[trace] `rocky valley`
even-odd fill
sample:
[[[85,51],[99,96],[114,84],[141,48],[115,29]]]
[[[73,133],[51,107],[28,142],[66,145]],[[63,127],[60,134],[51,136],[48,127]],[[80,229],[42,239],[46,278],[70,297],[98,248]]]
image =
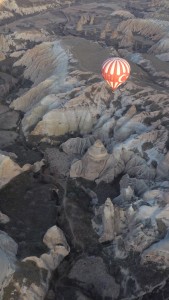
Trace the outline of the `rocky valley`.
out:
[[[0,0],[0,202],[0,299],[7,300],[167,300],[169,291],[169,85],[169,3],[165,0],[121,0],[102,1],[58,0]],[[113,92],[101,75],[102,62],[110,57],[120,57],[126,59],[131,67],[131,74],[128,80]]]

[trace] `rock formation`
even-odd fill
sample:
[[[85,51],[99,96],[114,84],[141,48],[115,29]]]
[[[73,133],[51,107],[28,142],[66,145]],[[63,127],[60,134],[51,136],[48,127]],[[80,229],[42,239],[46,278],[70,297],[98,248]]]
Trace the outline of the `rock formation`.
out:
[[[0,282],[1,288],[0,297],[4,296],[3,295],[3,288],[8,285],[15,270],[16,266],[15,264],[16,260],[17,249],[17,245],[13,239],[8,236],[5,232],[1,231],[0,232],[0,267],[1,271],[0,276]]]
[[[99,240],[100,243],[109,242],[114,240],[116,236],[118,236],[123,230],[125,226],[125,219],[126,217],[123,209],[119,208],[118,206],[114,206],[110,198],[107,198],[107,199],[104,204],[97,209],[96,207],[95,212],[95,216],[93,220],[92,219],[92,224],[94,229],[100,237]],[[98,225],[99,221],[99,219],[102,219],[100,226]]]
[[[1,188],[8,183],[11,179],[20,174],[24,171],[24,168],[21,168],[20,166],[7,156],[0,154],[0,188]]]
[[[146,178],[150,180],[155,177],[155,170],[151,167],[149,168],[144,160],[130,151],[124,150],[124,149],[116,151],[112,154],[108,154],[104,146],[98,139],[88,150],[81,160],[75,161],[72,165],[70,171],[70,177],[80,177],[85,178],[89,180],[97,180],[97,182],[103,181],[110,182],[117,176],[121,173],[124,172],[128,173],[130,176],[134,176],[137,178]]]
[[[26,299],[24,300],[33,299],[44,299],[49,285],[49,280],[51,276],[51,272],[56,269],[65,256],[69,255],[69,247],[64,236],[62,231],[58,227],[54,226],[46,232],[43,240],[44,242],[50,250],[49,253],[42,254],[40,258],[36,257],[28,257],[23,260],[18,266],[15,272],[13,270],[13,277],[9,281],[7,286],[4,290],[4,297],[18,297],[18,299]],[[5,269],[4,271],[5,275],[7,272]],[[8,271],[9,275],[11,271]],[[33,279],[35,276],[36,280]],[[3,276],[3,273],[0,274]],[[6,261],[3,262],[6,263]]]
[[[32,2],[32,1],[23,2],[21,6],[21,4],[19,1],[15,0],[11,1],[7,0],[4,0],[1,6],[3,10],[1,11],[0,18],[1,20],[14,17],[16,13],[22,16],[25,15],[31,15],[38,12],[38,13],[48,9],[59,5],[59,1],[55,2],[56,1],[49,1],[49,3],[45,3],[44,1],[37,1],[34,6]],[[64,4],[66,4],[70,1],[65,0],[67,1],[64,1]]]

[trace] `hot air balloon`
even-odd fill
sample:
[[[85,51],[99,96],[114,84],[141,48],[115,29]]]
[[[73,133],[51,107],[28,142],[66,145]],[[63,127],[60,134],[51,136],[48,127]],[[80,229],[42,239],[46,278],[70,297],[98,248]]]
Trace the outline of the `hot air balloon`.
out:
[[[112,88],[114,90],[115,90],[123,83],[127,80],[130,74],[130,66],[128,62],[124,59],[119,57],[113,57],[115,58],[110,58],[105,61],[102,66],[102,75],[103,77]]]

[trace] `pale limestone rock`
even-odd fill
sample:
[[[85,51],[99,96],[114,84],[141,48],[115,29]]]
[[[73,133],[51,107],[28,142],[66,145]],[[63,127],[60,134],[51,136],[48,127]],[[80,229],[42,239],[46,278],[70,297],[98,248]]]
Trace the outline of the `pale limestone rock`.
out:
[[[169,49],[168,36],[168,22],[166,21],[155,19],[147,19],[135,18],[133,19],[129,19],[125,21],[122,21],[117,27],[116,32],[115,30],[116,35],[116,39],[118,36],[119,42],[119,46],[132,48],[134,43],[136,42],[137,44],[137,39],[135,39],[134,34],[138,34],[143,37],[142,42],[143,44],[147,42],[151,48],[147,51],[150,53],[160,54],[161,53],[167,53],[168,49]],[[155,43],[151,43],[150,39],[151,40],[157,42]],[[149,41],[145,41],[145,37],[149,39]],[[154,75],[153,72],[152,75]]]
[[[48,33],[43,30],[39,30],[32,28],[31,30],[27,30],[22,32],[23,31],[19,32],[14,32],[13,37],[14,35],[14,38],[21,40],[36,42],[36,43],[43,42],[47,41],[49,39],[47,35],[47,34]],[[12,55],[12,54],[9,56],[18,57],[16,56],[17,52],[16,51],[15,54]],[[20,51],[19,50],[20,54],[24,54],[24,51]]]
[[[154,168],[150,166],[150,167],[146,164],[145,160],[138,155],[133,153],[132,151],[127,151],[124,149],[123,148],[121,152],[120,153],[120,157],[125,167],[124,167],[123,171],[132,177],[134,176],[138,179],[144,179],[153,180],[155,176],[155,172]],[[118,156],[118,152],[117,150],[114,154],[115,160],[117,160]],[[117,168],[118,175],[120,173]]]
[[[9,35],[7,36],[6,36],[2,34],[0,34],[0,51],[5,52],[3,53],[9,52],[11,46],[15,46],[15,43],[14,42]]]
[[[164,192],[160,190],[156,189],[152,190],[150,190],[145,192],[142,197],[143,197],[143,200],[147,201],[147,202],[152,200],[156,200],[156,201],[160,200],[161,201],[164,197]]]
[[[63,104],[65,101],[65,99],[60,99],[57,95],[53,94],[50,94],[43,98],[31,109],[26,113],[25,114],[22,120],[22,128],[25,135],[27,135],[29,132],[38,122],[47,112],[53,109],[58,107],[58,108],[63,106]]]
[[[151,219],[151,224],[155,227],[157,228],[156,219],[158,215],[161,211],[161,209],[156,205],[152,206],[142,205],[135,214],[132,221],[130,221],[130,227],[134,227],[134,224],[137,224],[138,222],[142,222],[146,220],[147,219]]]
[[[62,150],[68,154],[84,154],[84,153],[94,142],[95,141],[99,139],[100,140],[104,143],[107,144],[107,143],[110,139],[109,135],[110,133],[113,129],[115,124],[115,120],[113,116],[110,120],[106,115],[106,111],[103,116],[101,116],[99,120],[94,125],[92,129],[92,134],[85,136],[82,138],[76,137],[78,138],[71,138],[61,145]]]
[[[128,185],[127,187],[123,188],[120,189],[120,195],[115,198],[114,198],[113,202],[117,204],[117,205],[121,205],[128,206],[129,202],[130,204],[132,200],[134,197],[134,191],[131,187],[131,186]]]
[[[67,76],[67,66],[68,56],[64,49],[60,46],[59,42],[45,42],[29,50],[23,55],[21,59],[16,62],[13,66],[25,65],[24,77],[34,81],[33,87],[12,102],[11,107],[17,110],[21,110],[26,113],[22,121],[22,126],[25,136],[27,136],[34,126],[35,127],[31,134],[34,136],[38,135],[40,136],[44,135],[52,137],[53,136],[59,137],[67,133],[79,132],[79,128],[81,134],[90,132],[93,128],[95,132],[95,136],[106,140],[114,122],[114,119],[109,120],[108,116],[110,117],[113,111],[113,105],[111,105],[111,110],[109,113],[107,108],[110,104],[111,91],[107,87],[105,84],[95,83],[89,86],[83,86],[86,81],[87,72],[78,71],[70,73],[70,76]],[[106,111],[107,119],[102,118],[104,110]],[[101,116],[99,122],[98,127],[94,127],[98,120],[98,116]],[[102,130],[100,121],[102,120],[103,130]],[[78,89],[76,85],[82,86]],[[88,97],[89,93],[92,96]],[[48,66],[50,66],[48,73]],[[116,101],[116,94],[114,98]],[[40,118],[43,120],[39,122]]]
[[[54,226],[50,228],[46,233],[43,239],[43,241],[47,246],[48,248],[52,250],[53,249],[59,245],[63,245],[65,248],[69,249],[69,247],[66,240],[64,235],[61,229],[56,226]]]
[[[22,171],[25,172],[26,172],[32,169],[32,165],[30,164],[26,164],[22,167]]]
[[[50,272],[56,269],[59,264],[63,259],[63,258],[69,254],[70,249],[65,237],[61,229],[56,226],[53,226],[47,231],[43,239],[44,244],[50,249],[50,251],[41,255],[40,258],[36,257],[28,257],[22,261],[34,261],[37,265],[40,268],[44,268],[48,270]]]
[[[46,267],[46,269],[51,270],[49,271],[54,271],[58,266],[63,259],[65,257],[69,254],[69,250],[68,250],[63,246],[55,246],[54,250],[51,250],[49,254],[46,253],[41,255],[41,257],[40,257]]]
[[[106,139],[108,135],[114,120],[108,120],[103,126],[103,133],[101,128],[96,128],[94,127],[98,120],[98,115],[101,115],[109,104],[110,98],[110,93],[105,86],[97,83],[85,88],[82,92],[80,96],[73,98],[66,102],[64,96],[68,99],[71,97],[71,92],[60,94],[56,97],[53,95],[45,97],[44,96],[51,93],[59,88],[54,80],[58,80],[53,76],[29,90],[28,92],[17,99],[11,104],[11,107],[27,112],[22,122],[24,134],[27,135],[30,129],[37,123],[37,125],[31,133],[34,136],[39,135],[54,136],[58,137],[67,133],[78,132],[82,134],[90,132],[93,128],[95,135]],[[62,83],[61,89],[65,89],[67,86]],[[91,97],[89,98],[85,96],[91,92]],[[38,122],[41,117],[42,121]],[[72,88],[71,85],[67,88]]]
[[[25,78],[31,79],[34,83],[33,87],[27,91],[22,95],[12,102],[11,107],[12,108],[26,112],[28,112],[25,116],[23,120],[23,129],[25,133],[33,126],[37,123],[50,108],[53,103],[54,107],[58,107],[54,100],[56,100],[58,104],[63,102],[63,100],[59,101],[53,94],[58,93],[59,89],[61,89],[65,82],[67,67],[68,56],[63,48],[61,47],[59,42],[46,42],[36,46],[32,49],[28,50],[22,57],[22,58],[15,63],[15,66],[25,65],[26,67],[24,74]],[[33,109],[34,105],[36,107]]]
[[[141,153],[143,149],[144,151],[144,145],[146,142],[150,143],[151,147],[155,150],[156,149],[160,152],[165,151],[165,145],[168,138],[168,134],[167,130],[151,130],[153,131],[143,133],[139,135],[136,139],[131,142],[129,141],[126,148],[133,149],[136,147],[140,150]]]
[[[102,141],[97,140],[94,144],[94,145],[89,148],[87,152],[84,156],[81,161],[78,161],[72,164],[70,171],[70,177],[82,177],[90,180],[94,180],[99,177],[99,176],[103,169],[109,157],[109,156],[104,146],[101,142]]]
[[[2,43],[1,48],[3,52],[8,49],[9,56],[11,57],[18,58],[24,54],[27,49],[27,46],[29,42],[36,42],[34,43],[44,42],[49,40],[48,33],[46,32],[42,29],[38,30],[34,29],[33,28],[31,32],[27,31],[29,30],[25,31],[24,29],[19,29],[19,30],[9,34],[9,32],[5,35],[0,35],[0,40],[2,40]],[[7,30],[10,30],[10,28],[7,27]],[[18,44],[17,40],[21,40],[20,41]],[[14,50],[15,48],[15,52]]]
[[[108,158],[108,154],[106,149],[100,140],[97,140],[94,144],[94,145],[89,148],[87,154],[88,152],[89,157],[93,159],[94,160],[98,161],[103,159],[107,159]]]
[[[152,39],[152,40],[156,40],[162,38],[167,30],[167,22],[166,24],[162,21],[155,20],[151,19],[147,20],[148,19],[140,19],[136,18],[138,19],[129,19],[120,23],[117,28],[117,31],[122,32],[124,34],[130,30],[132,32],[139,33],[144,36],[146,36]]]
[[[111,12],[111,16],[119,16],[126,19],[132,19],[136,17],[130,12],[126,10],[118,10],[114,11],[112,14]]]
[[[60,78],[58,78],[59,82],[64,81],[65,75],[67,68],[67,62],[68,58],[66,53],[62,47],[60,46],[60,42],[56,41],[57,42],[48,42],[40,43],[42,44],[36,46],[32,49],[27,50],[25,54],[23,55],[21,59],[14,63],[14,66],[26,66],[26,68],[24,72],[24,77],[27,78],[31,79],[35,84],[36,85],[44,80],[49,77],[58,73]]]
[[[94,15],[91,15],[88,14],[80,16],[78,23],[77,21],[76,30],[78,31],[82,31],[83,29],[83,25],[88,24],[86,23],[90,23],[92,25],[94,21]]]
[[[35,173],[39,172],[41,169],[43,165],[44,167],[45,163],[43,158],[41,161],[36,162],[32,165],[30,164],[26,164],[22,167],[22,171],[24,172],[31,171]]]
[[[10,220],[10,218],[8,216],[4,214],[0,211],[0,222],[1,224],[5,224],[9,222]]]
[[[137,133],[137,134],[141,133],[141,132],[146,130],[146,126],[142,124],[138,121],[139,122],[135,122],[135,121],[131,119],[132,120],[128,121],[124,124],[123,124],[121,128],[118,129],[117,130],[115,126],[114,135],[114,137],[117,142],[122,142],[128,139],[132,134]]]
[[[18,1],[12,0],[4,0],[2,4],[3,6],[3,11],[0,15],[0,19],[9,18],[13,16],[12,12],[14,12],[22,16],[22,15],[26,15],[33,14],[39,12],[41,12],[53,7],[58,6],[59,2],[60,1],[54,2],[56,1],[51,1],[48,3],[43,3],[45,2],[39,3],[38,2],[33,5],[33,2],[32,4],[30,0],[27,4],[28,5],[24,5],[24,3],[21,5],[16,2]],[[8,15],[7,13],[8,11]]]
[[[125,237],[124,236],[125,247],[127,251],[131,251],[141,252],[152,245],[153,243],[157,241],[159,237],[158,224],[158,220],[162,220],[167,226],[168,222],[167,217],[167,212],[165,212],[165,208],[163,209],[161,208],[157,205],[152,206],[142,205],[134,212],[129,216],[127,218],[129,231]]]
[[[25,53],[25,50],[19,50],[21,51],[16,51],[11,53],[10,56],[10,57],[14,57],[17,58],[21,56]]]
[[[83,155],[88,148],[95,142],[95,138],[92,136],[91,136],[84,138],[80,138],[80,137],[68,139],[67,141],[61,144],[61,148],[65,153],[69,155],[74,154],[79,154]]]
[[[114,111],[113,106],[113,102],[111,105],[112,96],[112,92],[104,82],[99,82],[89,85],[85,86],[82,90],[82,92],[77,95],[76,94],[74,98],[70,97],[70,101],[66,102],[65,104],[65,108],[69,108],[79,106],[83,106],[83,110],[86,106],[86,109],[90,108],[90,106],[95,106],[95,110],[96,109],[98,114],[102,115],[104,110],[106,114],[107,112],[107,107],[111,106],[112,110],[113,111]],[[113,99],[115,102],[116,98],[115,94]],[[73,90],[69,93],[72,94]],[[80,75],[83,76],[83,73]]]
[[[31,300],[29,299],[35,300],[39,300],[44,299],[45,296],[47,291],[46,287],[42,284],[38,286],[34,283],[33,283],[28,287],[26,287],[26,285],[23,281],[23,286],[19,287],[21,288],[18,287],[18,291],[20,296],[19,295],[19,300]]]
[[[148,89],[144,90],[144,94],[145,92],[148,94],[143,96],[145,97],[141,97],[141,100],[144,101],[149,101],[153,104],[155,103],[159,105],[160,108],[164,108],[165,104],[166,103],[168,99],[168,95],[164,93],[155,93],[154,95],[154,90],[149,89],[147,90]],[[138,97],[142,96],[140,91],[137,96]],[[157,113],[159,112],[157,111],[156,111]],[[152,116],[151,114],[150,116]],[[167,107],[166,108],[167,110]]]
[[[165,238],[154,244],[143,252],[141,256],[141,263],[144,264],[149,263],[147,262],[152,262],[156,264],[163,269],[169,267],[169,239],[168,234]]]
[[[81,94],[71,99],[64,104],[63,108],[54,109],[45,114],[42,120],[37,125],[30,135],[36,136],[37,135],[42,136],[42,135],[59,137],[67,133],[71,133],[76,132],[83,134],[88,133],[93,129],[95,124],[97,124],[98,116],[103,114],[109,104],[110,100],[110,92],[104,85],[99,83],[95,83],[90,86],[83,89]],[[70,97],[72,93],[68,93],[67,96]],[[90,97],[86,96],[90,94]]]
[[[106,143],[110,139],[110,135],[113,130],[114,130],[116,123],[116,121],[114,117],[112,117],[112,113],[114,112],[114,108],[110,108],[109,110],[104,112],[104,113],[99,119],[94,127],[92,132],[93,136],[95,139],[99,139]]]
[[[34,256],[25,258],[22,262],[29,263],[34,262],[37,267],[37,271],[39,270],[39,274],[37,273],[36,276],[39,276],[39,284],[33,282],[27,286],[27,279],[23,279],[22,285],[18,286],[18,289],[20,297],[19,299],[30,300],[30,299],[35,300],[40,300],[44,299],[46,294],[49,287],[49,283],[51,276],[51,272],[55,270],[63,259],[69,254],[70,249],[65,237],[61,229],[56,226],[52,226],[54,227],[49,228],[44,236],[43,241],[47,246],[50,250],[49,252],[41,255],[40,258]],[[46,271],[44,274],[46,274],[45,276],[43,275],[44,269]]]
[[[2,188],[4,186],[14,178],[20,174],[24,172],[30,171],[32,169],[32,165],[28,164],[25,164],[22,168],[8,156],[4,155],[5,154],[0,154],[0,188]]]
[[[107,199],[104,205],[102,215],[103,229],[103,233],[99,239],[99,242],[102,243],[108,241],[112,241],[114,238],[114,218],[115,218],[114,214],[115,214],[114,210],[114,206],[110,198],[107,198]]]
[[[114,206],[115,208],[115,217],[114,224],[115,232],[116,236],[118,236],[122,234],[126,229],[127,223],[127,218],[126,211],[122,208],[116,205]]]
[[[123,147],[126,149],[131,150],[138,149],[141,154],[144,151],[146,151],[151,161],[153,155],[150,153],[150,149],[154,149],[156,152],[156,160],[158,160],[160,151],[161,153],[165,151],[165,145],[167,141],[168,137],[168,131],[162,126],[160,126],[160,119],[156,122],[152,122],[151,127],[143,123],[146,119],[151,121],[151,119],[156,118],[160,115],[160,111],[146,112],[142,112],[138,114],[133,112],[133,116],[129,114],[129,115],[126,114],[122,117],[118,119],[114,127],[114,137],[117,142],[124,142]],[[149,143],[149,149],[144,149],[144,144]],[[134,138],[130,138],[132,134],[135,134]],[[166,97],[161,95],[166,102]],[[159,96],[157,101],[161,100]],[[151,96],[147,98],[150,100]]]
[[[24,112],[26,112],[28,111],[42,99],[50,93],[54,87],[54,86],[56,83],[56,78],[57,77],[53,76],[49,78],[40,83],[36,86],[33,87],[27,91],[26,92],[11,103],[10,107],[16,110],[20,110]]]
[[[35,263],[39,269],[47,269],[47,267],[45,263],[44,263],[42,259],[36,256],[29,256],[31,257],[27,257],[22,260],[24,262],[31,261],[35,262]]]
[[[158,237],[158,233],[156,229],[152,226],[149,228],[148,228],[142,224],[137,224],[139,225],[135,225],[132,230],[131,229],[127,235],[126,235],[124,239],[125,247],[128,252],[132,251],[137,252],[141,252],[147,248],[151,245],[156,241]]]
[[[102,28],[100,35],[100,39],[104,39],[103,40],[106,38],[107,32],[108,34],[111,30],[111,26],[110,22],[107,22],[104,28],[103,30]]]
[[[88,20],[88,16],[84,16],[82,15],[79,19],[79,21],[77,23],[76,30],[78,31],[82,31],[83,29],[83,25],[85,25],[86,24]]]
[[[62,47],[61,49],[59,42],[55,42],[51,43],[43,43],[26,52],[24,56],[15,64],[20,65],[27,65],[25,72],[25,77],[35,81],[34,86],[28,91],[15,100],[11,105],[11,107],[28,113],[25,116],[22,121],[23,130],[26,136],[29,130],[45,115],[43,120],[38,124],[33,133],[40,135],[44,133],[39,132],[42,126],[41,124],[45,123],[46,128],[46,118],[50,117],[50,110],[52,110],[52,115],[54,115],[54,119],[53,130],[51,125],[47,126],[46,130],[48,135],[55,135],[57,124],[55,124],[57,117],[57,113],[60,117],[60,110],[56,111],[56,117],[54,108],[58,108],[63,107],[65,101],[64,94],[59,96],[61,96],[61,100],[54,94],[64,87],[67,69],[67,63],[68,57],[66,53]],[[65,133],[64,129],[57,133],[56,131],[56,136],[61,135]],[[49,73],[45,67],[49,67]],[[74,130],[74,128],[71,128],[70,131]],[[66,113],[71,115],[71,112]],[[43,81],[39,83],[40,79]],[[67,119],[66,123],[70,121]],[[69,126],[67,123],[66,127]],[[50,124],[52,122],[49,120]],[[76,128],[78,125],[76,123]],[[83,110],[81,113],[83,114]]]
[[[117,149],[111,154],[106,154],[106,150],[101,141],[96,141],[93,146],[90,147],[86,153],[82,158],[82,159],[72,163],[70,171],[70,177],[80,177],[85,178],[89,180],[95,180],[98,184],[101,180],[103,181],[110,182],[117,176],[121,173],[124,172],[128,174],[133,177],[134,176],[139,179],[153,179],[155,175],[155,170],[151,167],[147,166],[145,161],[139,156],[130,151],[123,149]]]
[[[13,178],[22,173],[22,168],[20,168],[18,164],[11,160],[8,156],[2,155],[0,153],[0,188],[1,188],[5,185]]]
[[[132,188],[129,186],[126,188],[122,188],[120,191],[122,197],[125,201],[129,202],[132,198],[134,196],[134,192]]]
[[[39,172],[41,169],[45,164],[45,160],[43,158],[42,160],[34,163],[32,167],[32,171],[35,173]]]
[[[6,11],[0,11],[0,20],[2,20],[14,17],[14,14],[12,12]]]
[[[62,136],[68,133],[77,132],[81,134],[83,134],[88,133],[96,122],[97,118],[97,112],[95,107],[90,107],[87,111],[81,106],[73,108],[74,107],[70,108],[55,109],[48,113],[44,115],[43,119],[39,122],[35,128],[31,133],[31,135],[36,136],[40,135],[41,136],[45,135],[48,136],[53,136],[57,137]]]
[[[10,282],[13,272],[14,274],[15,269],[15,265],[17,250],[17,245],[14,240],[5,233],[6,232],[0,231],[0,271],[1,269],[0,276],[0,283],[1,289],[0,294],[0,298],[2,299],[4,298],[1,298],[3,294],[3,288]]]
[[[136,108],[134,105],[130,107],[130,108],[125,115],[116,122],[115,130],[117,130],[121,127],[125,125],[126,127],[126,123],[130,121],[135,124],[139,123],[143,123],[146,117],[147,118],[151,118],[155,117],[159,115],[159,111],[151,112],[145,112],[137,113]]]
[[[93,220],[92,219],[92,224],[94,229],[100,237],[99,240],[100,244],[105,242],[114,240],[115,237],[123,232],[126,226],[126,220],[125,211],[121,208],[117,206],[114,206],[110,198],[107,198],[107,199],[104,204],[97,209],[96,207],[95,210],[95,216]],[[102,221],[98,226],[98,221],[101,217]]]

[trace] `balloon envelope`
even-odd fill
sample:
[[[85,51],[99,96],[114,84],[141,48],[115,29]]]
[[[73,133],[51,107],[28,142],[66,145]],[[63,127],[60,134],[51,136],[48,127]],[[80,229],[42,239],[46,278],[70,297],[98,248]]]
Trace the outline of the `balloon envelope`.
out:
[[[115,58],[110,58],[105,61],[102,66],[102,75],[103,77],[112,88],[114,90],[116,89],[123,83],[127,80],[130,74],[130,66],[128,62],[124,59],[119,57],[113,57]]]

